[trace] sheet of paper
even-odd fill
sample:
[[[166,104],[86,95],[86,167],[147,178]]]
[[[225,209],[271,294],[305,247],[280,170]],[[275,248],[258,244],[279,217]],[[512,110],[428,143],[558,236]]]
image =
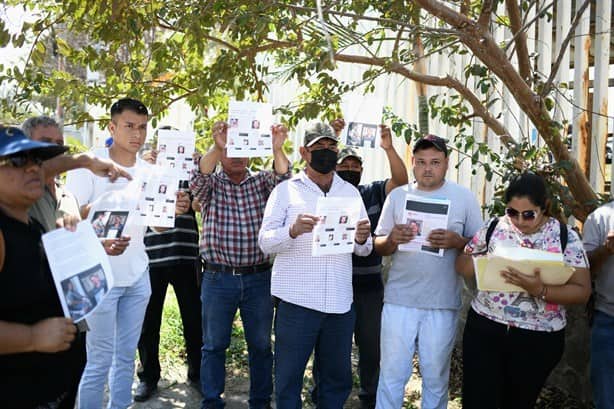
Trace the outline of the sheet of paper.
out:
[[[474,267],[478,289],[484,291],[490,291],[513,292],[524,291],[522,288],[505,282],[500,272],[510,267],[514,267],[523,273],[529,275],[534,275],[534,269],[539,267],[541,280],[547,285],[561,285],[567,282],[573,273],[575,268],[566,265],[561,254],[526,248],[505,248],[497,247],[494,252],[486,256],[473,258]]]
[[[264,103],[251,102],[229,101],[228,117],[227,154],[228,157],[260,157],[273,155],[271,128],[273,124],[272,104]]]
[[[369,148],[376,148],[379,144],[380,133],[379,126],[382,122],[383,100],[371,97],[366,97],[362,95],[353,95],[342,104],[342,110],[346,126],[342,132],[342,140],[345,145]]]
[[[410,242],[398,246],[399,251],[416,251],[442,257],[445,250],[431,247],[427,239],[431,231],[435,229],[447,229],[450,200],[426,198],[409,194],[406,197],[403,218],[403,223],[409,225],[417,231],[415,238]]]
[[[138,216],[137,223],[144,226],[167,227],[172,228],[175,224],[176,193],[179,187],[179,180],[178,175],[166,168],[156,166],[139,173],[135,180],[138,184],[137,188],[140,192],[138,202],[135,209]]]
[[[195,149],[195,134],[191,131],[167,130],[158,130],[158,144],[157,148],[158,152],[157,161],[157,165],[168,169],[177,175],[180,180],[190,180],[190,172],[195,167],[193,157]]]
[[[113,276],[108,258],[90,222],[86,220],[78,223],[76,231],[72,232],[62,228],[47,233],[42,236],[43,244],[52,273],[54,281],[65,316],[72,318],[74,322],[81,321],[94,311],[113,285]]]
[[[354,249],[354,243],[356,231],[356,225],[360,218],[361,202],[360,198],[319,197],[316,206],[316,215],[320,217],[320,222],[314,227],[312,243],[312,255],[317,256],[352,253]]]

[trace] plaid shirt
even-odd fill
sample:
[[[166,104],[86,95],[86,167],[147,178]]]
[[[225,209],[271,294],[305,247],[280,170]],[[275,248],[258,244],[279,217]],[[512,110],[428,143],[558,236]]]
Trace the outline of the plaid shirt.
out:
[[[202,232],[200,244],[200,251],[206,261],[235,267],[257,265],[269,261],[268,257],[263,254],[258,245],[258,235],[268,197],[275,186],[280,182],[291,177],[291,170],[282,175],[278,175],[273,171],[264,171],[254,174],[248,172],[247,176],[238,185],[231,181],[223,170],[207,175],[197,169],[192,172],[190,187],[193,194],[201,203],[202,225]]]

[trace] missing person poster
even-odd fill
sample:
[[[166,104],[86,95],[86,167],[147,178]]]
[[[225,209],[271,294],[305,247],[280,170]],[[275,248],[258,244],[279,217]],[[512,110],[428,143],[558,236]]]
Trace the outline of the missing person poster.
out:
[[[164,227],[173,228],[175,223],[176,194],[179,188],[179,178],[177,174],[168,171],[168,169],[158,166],[152,167],[144,171],[139,173],[139,177],[135,179],[139,193],[138,202],[136,206],[136,212],[139,217],[138,223],[145,226]]]
[[[343,104],[343,114],[346,126],[342,132],[342,139],[345,145],[357,147],[372,148],[376,148],[379,144],[379,126],[382,122],[383,104],[383,100],[354,95]]]
[[[54,281],[65,316],[72,318],[75,323],[87,318],[97,307],[113,285],[113,276],[108,258],[89,220],[79,222],[76,231],[72,232],[63,228],[54,230],[42,236],[43,245],[49,262]]]
[[[417,251],[441,257],[444,255],[444,249],[436,248],[431,246],[427,239],[431,231],[435,229],[447,229],[448,217],[450,205],[449,200],[427,198],[408,194],[406,197],[403,219],[403,223],[409,225],[416,233],[415,238],[408,243],[401,244],[397,247],[399,251]]]
[[[316,206],[316,214],[320,220],[313,230],[312,251],[312,256],[318,256],[349,253],[353,252],[357,224],[360,218],[361,202],[361,198],[343,197],[319,197]]]
[[[194,168],[195,136],[194,132],[190,131],[168,130],[160,129],[158,132],[158,144],[157,148],[158,152],[156,164],[167,169],[171,172],[177,174],[179,180],[190,180],[190,172]]]
[[[230,101],[228,112],[228,125],[227,144],[226,148],[228,157],[261,157],[273,155],[271,128],[273,124],[273,117],[271,104],[266,103]]]

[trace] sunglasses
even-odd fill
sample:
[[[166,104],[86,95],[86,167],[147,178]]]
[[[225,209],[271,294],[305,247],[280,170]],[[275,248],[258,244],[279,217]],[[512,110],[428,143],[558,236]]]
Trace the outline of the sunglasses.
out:
[[[30,163],[40,166],[44,160],[40,156],[36,156],[26,152],[27,153],[16,154],[0,158],[0,166],[4,166],[8,165],[14,168],[21,168],[25,167]]]
[[[523,211],[521,212],[515,209],[507,207],[505,210],[506,215],[511,218],[518,219],[520,216],[524,220],[530,221],[535,219],[538,215],[538,211],[532,210]]]

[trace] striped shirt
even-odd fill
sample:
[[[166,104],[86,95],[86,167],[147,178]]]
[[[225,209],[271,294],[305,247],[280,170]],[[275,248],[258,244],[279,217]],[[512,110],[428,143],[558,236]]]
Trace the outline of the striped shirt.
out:
[[[179,263],[193,263],[198,256],[198,228],[194,212],[190,208],[190,211],[184,214],[175,216],[175,227],[158,233],[148,228],[145,238],[146,251],[149,257],[149,263],[150,267],[165,267]]]
[[[342,314],[350,310],[353,298],[352,285],[352,257],[351,253],[312,257],[312,233],[304,233],[292,240],[289,234],[289,228],[294,222],[299,214],[315,214],[318,197],[324,196],[353,198],[359,201],[361,206],[360,218],[365,220],[368,216],[359,192],[355,187],[335,174],[330,190],[326,195],[303,171],[288,181],[281,184],[274,189],[267,204],[259,236],[259,243],[263,251],[268,254],[276,254],[272,270],[271,293],[284,301],[307,308],[326,313]],[[370,236],[363,245],[354,243],[354,255],[367,256],[372,251],[372,240]]]
[[[192,174],[190,189],[201,204],[202,224],[200,251],[207,263],[216,263],[236,267],[258,265],[269,261],[268,257],[264,255],[258,246],[258,234],[267,200],[274,187],[280,182],[290,177],[291,170],[282,175],[278,175],[273,171],[263,171],[256,173],[248,172],[245,178],[238,184],[231,181],[223,170],[210,174],[202,174],[197,168]]]

